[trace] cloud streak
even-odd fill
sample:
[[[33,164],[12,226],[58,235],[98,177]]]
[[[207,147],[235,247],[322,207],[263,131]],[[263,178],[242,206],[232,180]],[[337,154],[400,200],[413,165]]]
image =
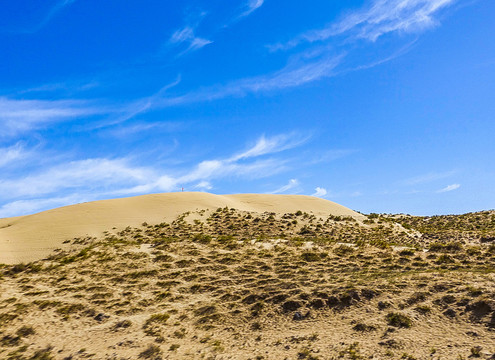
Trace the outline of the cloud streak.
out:
[[[340,20],[330,24],[321,29],[306,32],[285,43],[274,44],[269,47],[272,50],[286,50],[297,46],[303,43],[307,43],[322,42],[343,35],[345,39],[352,39],[356,40],[363,39],[368,40],[373,42],[386,34],[395,33],[412,33],[421,32],[438,24],[436,17],[440,11],[454,4],[457,0],[374,0],[370,5],[356,11],[349,13]]]
[[[453,191],[458,189],[462,186],[459,184],[451,184],[437,191],[439,193],[441,193]]]
[[[240,18],[248,16],[252,13],[258,9],[264,4],[264,0],[248,0],[246,4],[245,5],[245,10],[240,14],[238,18]]]
[[[16,29],[10,32],[25,34],[31,34],[35,33],[39,31],[44,27],[57,15],[65,8],[73,4],[77,0],[61,0],[56,3],[47,13],[40,22],[33,26],[20,29]]]
[[[0,148],[0,168],[1,168],[12,163],[16,161],[18,161],[28,156],[28,154],[24,149],[20,143],[19,143],[12,146],[4,148]]]
[[[288,183],[285,185],[271,192],[273,194],[285,193],[285,192],[295,188],[300,184],[298,180],[296,179],[290,179]]]
[[[424,184],[447,178],[452,176],[457,173],[455,172],[457,171],[450,171],[446,172],[434,172],[421,175],[410,178],[402,181],[402,184],[410,186]]]
[[[402,49],[393,55],[366,65],[361,65],[345,70],[338,70],[348,55],[347,51],[337,50],[328,44],[324,46],[314,46],[292,56],[285,67],[271,73],[232,81],[227,83],[204,87],[178,96],[167,96],[165,91],[181,82],[180,78],[149,97],[136,100],[123,108],[122,114],[117,119],[105,122],[103,126],[110,126],[129,120],[142,113],[157,109],[195,103],[212,101],[232,97],[243,97],[250,94],[265,93],[298,87],[317,81],[351,71],[356,71],[376,66],[391,60],[408,50]],[[399,32],[414,32],[421,31],[437,24],[435,17],[442,10],[452,5],[456,0],[374,0],[371,4],[348,14],[341,19],[322,29],[307,32],[284,44],[279,44],[272,48],[288,49],[304,43],[324,42],[339,35],[345,35],[345,39],[339,42],[344,45],[349,38],[375,41],[380,37],[388,33]],[[0,98],[0,122],[8,123],[6,129],[15,130],[32,125],[63,118],[67,119],[90,115],[96,110],[84,106],[76,101],[56,101],[52,102],[32,100],[19,101],[18,113],[21,108],[33,110],[26,120],[18,121],[12,118],[12,114],[4,120],[6,116],[2,112],[6,98]],[[167,44],[175,46],[186,46],[178,56],[197,50],[211,43],[211,41],[197,36],[196,29],[205,13],[201,13],[197,22],[174,31]],[[245,5],[247,15],[264,5],[263,0],[249,0]]]
[[[1,216],[13,216],[39,210],[47,204],[58,204],[58,200],[51,202],[49,198],[59,199],[63,202],[68,199],[76,199],[95,200],[99,198],[141,194],[153,192],[177,191],[182,187],[193,189],[212,189],[211,181],[230,177],[252,179],[267,177],[283,171],[286,167],[286,160],[267,157],[302,144],[288,135],[279,135],[272,138],[262,136],[252,147],[241,153],[222,159],[213,159],[201,161],[191,167],[180,170],[160,169],[143,166],[133,166],[129,159],[94,158],[63,163],[33,174],[16,178],[0,180],[0,199],[4,204],[0,209]]]
[[[0,137],[6,137],[39,128],[56,122],[72,120],[78,118],[107,113],[114,111],[107,107],[98,107],[86,101],[80,100],[23,100],[11,99],[4,97],[0,97],[0,124],[3,130]]]
[[[200,37],[195,34],[199,22],[193,25],[187,25],[184,27],[175,31],[170,38],[168,42],[169,44],[177,46],[180,45],[185,44],[187,47],[176,56],[181,56],[187,53],[195,51],[200,49],[207,45],[213,43],[213,41]],[[205,16],[201,13],[201,17]]]
[[[208,87],[181,96],[171,97],[166,97],[156,100],[154,107],[158,108],[176,106],[185,104],[217,100],[230,97],[242,97],[249,94],[260,93],[265,93],[273,91],[287,89],[296,87],[325,78],[331,77],[337,74],[335,69],[340,63],[344,56],[343,54],[332,56],[325,56],[306,63],[291,63],[280,70],[270,74],[237,80],[226,84]]]

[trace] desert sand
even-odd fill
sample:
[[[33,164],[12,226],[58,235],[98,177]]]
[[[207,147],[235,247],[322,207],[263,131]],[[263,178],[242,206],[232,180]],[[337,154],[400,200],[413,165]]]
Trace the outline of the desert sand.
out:
[[[0,220],[1,234],[15,240],[1,242],[12,265],[0,265],[0,360],[24,360],[245,359],[305,359],[309,360],[346,359],[495,359],[495,211],[487,211],[458,215],[427,217],[404,215],[359,214],[332,202],[305,196],[243,195],[220,196],[200,193],[180,193],[102,201],[65,207],[29,216]],[[37,261],[21,264],[24,252]]]
[[[152,224],[173,221],[179,214],[205,209],[210,211],[219,208],[227,207],[245,211],[261,213],[265,212],[286,213],[302,211],[320,216],[336,215],[351,216],[361,220],[363,216],[343,206],[330,201],[310,196],[294,195],[245,194],[233,195],[217,195],[201,192],[181,192],[148,195],[126,198],[90,202],[58,208],[27,216],[0,219],[0,263],[9,264],[39,260],[51,254],[54,249],[63,247],[63,242],[76,237],[101,236],[104,231],[113,229],[121,230],[128,226],[135,227],[145,222]]]

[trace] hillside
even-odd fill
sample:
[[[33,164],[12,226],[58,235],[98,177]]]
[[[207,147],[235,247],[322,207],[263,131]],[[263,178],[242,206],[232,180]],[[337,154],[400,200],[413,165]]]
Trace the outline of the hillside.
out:
[[[363,217],[360,214],[330,201],[308,196],[294,195],[241,194],[237,195],[216,195],[199,192],[186,192],[182,193],[172,193],[156,194],[127,198],[98,201],[79,204],[55,209],[32,215],[0,220],[0,263],[10,264],[38,260],[49,255],[57,248],[66,248],[64,241],[77,237],[94,236],[99,237],[107,230],[121,230],[128,226],[134,227],[146,222],[153,224],[172,221],[180,214],[202,210],[209,211],[225,207],[258,213],[272,212],[281,214],[300,210],[319,216],[335,215],[340,216],[351,216],[358,219]]]
[[[444,359],[495,358],[495,213],[489,211],[454,216],[420,217],[405,215],[359,215],[339,205],[308,197],[235,196],[224,197],[246,207],[242,209],[227,206],[210,209],[187,210],[168,221],[148,222],[106,229],[101,236],[77,236],[46,259],[26,264],[3,265],[0,270],[0,359],[366,359]],[[274,212],[277,206],[287,212]],[[326,209],[342,212],[325,213]]]

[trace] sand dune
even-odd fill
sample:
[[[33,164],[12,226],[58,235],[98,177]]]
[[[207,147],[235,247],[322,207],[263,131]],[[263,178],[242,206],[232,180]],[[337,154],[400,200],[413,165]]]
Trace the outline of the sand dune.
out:
[[[241,194],[233,195],[216,195],[198,192],[155,194],[126,198],[91,202],[63,207],[31,215],[12,218],[0,219],[0,263],[9,264],[33,261],[46,257],[56,249],[61,247],[64,240],[85,236],[101,236],[102,232],[113,228],[122,229],[128,226],[138,226],[145,222],[152,223],[170,222],[183,212],[207,209],[213,209],[226,206],[244,211],[286,213],[300,211],[311,213],[317,216],[340,215],[362,218],[361,215],[345,207],[330,201],[310,196],[294,195]]]

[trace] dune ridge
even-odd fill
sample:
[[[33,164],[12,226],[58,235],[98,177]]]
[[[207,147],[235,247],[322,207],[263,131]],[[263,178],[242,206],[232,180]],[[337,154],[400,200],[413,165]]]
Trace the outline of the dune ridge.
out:
[[[203,210],[212,210],[222,207],[234,208],[243,211],[258,212],[292,213],[301,210],[321,217],[330,215],[349,216],[359,219],[365,219],[362,215],[334,202],[310,196],[298,195],[248,194],[221,195],[199,192],[180,192],[178,193],[165,193],[90,202],[62,207],[30,215],[0,219],[0,263],[9,264],[39,260],[51,254],[55,249],[60,248],[65,240],[85,236],[100,236],[107,230],[139,226],[144,222],[152,223],[169,222],[185,212]]]

